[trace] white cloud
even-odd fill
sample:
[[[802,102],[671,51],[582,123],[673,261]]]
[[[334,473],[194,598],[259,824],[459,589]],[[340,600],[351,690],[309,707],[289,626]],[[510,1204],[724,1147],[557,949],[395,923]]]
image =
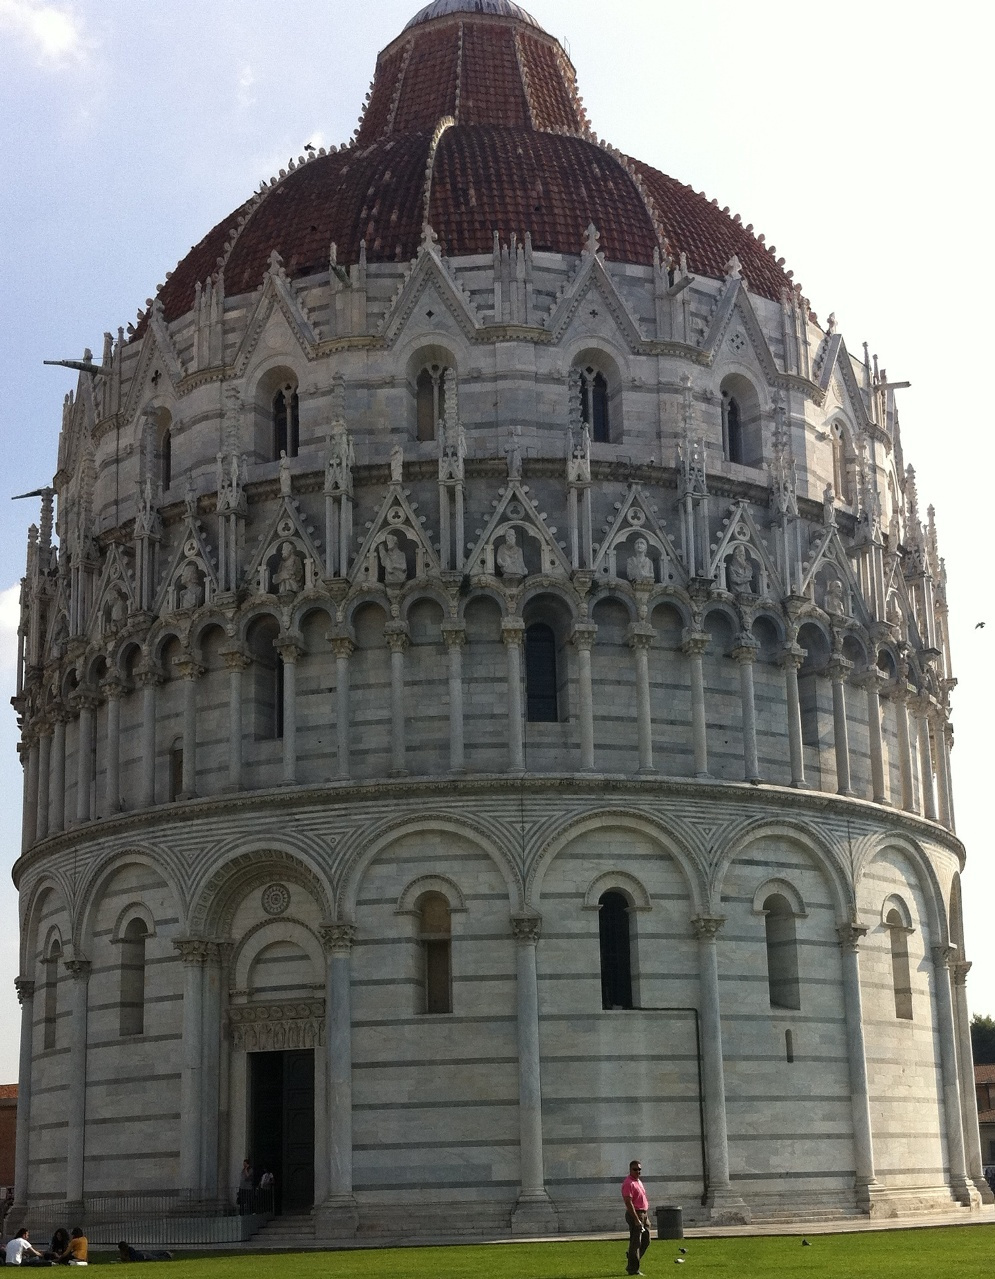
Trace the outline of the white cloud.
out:
[[[80,61],[86,56],[86,46],[79,22],[69,6],[46,3],[42,0],[0,0],[0,32],[7,31],[18,36],[33,49],[41,63],[62,64],[72,60]]]
[[[253,90],[256,83],[256,76],[251,65],[247,63],[242,66],[237,82],[238,86],[237,99],[240,107],[245,110],[255,104],[256,99]]]
[[[17,630],[20,619],[20,585],[16,583],[0,592],[0,681],[4,681],[15,672],[17,656]]]

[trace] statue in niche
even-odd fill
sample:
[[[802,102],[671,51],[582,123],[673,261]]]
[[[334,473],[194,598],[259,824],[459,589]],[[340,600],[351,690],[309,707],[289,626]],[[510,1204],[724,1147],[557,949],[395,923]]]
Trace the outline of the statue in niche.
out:
[[[633,584],[644,583],[653,583],[655,579],[655,570],[652,560],[648,554],[648,544],[645,538],[639,537],[634,544],[634,553],[629,557],[627,565],[627,577]]]
[[[109,619],[112,629],[117,630],[126,623],[128,610],[128,601],[122,589],[118,588],[113,592],[109,614]]]
[[[824,601],[824,611],[831,616],[841,618],[847,616],[847,608],[842,583],[837,579],[831,579],[827,584]]]
[[[568,462],[568,483],[589,483],[591,479],[591,439],[589,427],[585,422],[577,434],[571,433],[570,451]]]
[[[520,480],[522,476],[522,457],[520,439],[516,429],[512,427],[509,431],[509,444],[506,450],[508,461],[508,476],[510,480]]]
[[[355,463],[355,455],[353,443],[344,425],[336,424],[329,442],[329,455],[326,462],[325,475],[325,492],[332,494],[340,492],[351,493],[352,489],[351,474],[352,468]]]
[[[735,594],[752,594],[754,569],[748,555],[746,545],[738,542],[726,567],[727,582],[730,590]]]
[[[283,542],[281,550],[281,558],[272,580],[277,589],[277,593],[281,596],[298,594],[303,588],[305,578],[302,560],[291,541]]]
[[[897,592],[893,591],[889,596],[886,611],[887,621],[893,626],[901,630],[903,623],[903,615],[901,607],[899,603]]]
[[[179,575],[178,608],[184,610],[190,610],[198,608],[203,601],[203,590],[199,568],[194,561],[188,561],[184,566]]]
[[[497,566],[504,577],[509,578],[521,578],[527,576],[528,571],[521,547],[517,543],[517,538],[514,528],[509,528],[505,534],[504,543],[497,548],[495,557]]]
[[[403,481],[403,470],[404,454],[401,445],[396,445],[391,449],[390,458],[390,479],[392,484],[401,484]]]
[[[279,468],[279,478],[281,495],[285,497],[291,496],[292,492],[292,480],[290,467],[290,463],[285,450],[281,450]]]
[[[379,559],[384,571],[384,580],[387,585],[401,585],[407,580],[408,572],[407,562],[404,550],[399,544],[397,537],[394,533],[388,533],[379,548],[378,553]]]

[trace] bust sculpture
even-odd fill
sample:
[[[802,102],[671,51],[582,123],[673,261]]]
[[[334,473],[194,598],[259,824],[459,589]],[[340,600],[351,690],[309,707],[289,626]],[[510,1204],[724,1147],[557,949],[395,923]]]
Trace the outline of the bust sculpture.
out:
[[[517,538],[514,528],[509,528],[505,534],[504,543],[497,548],[495,557],[497,566],[504,577],[513,578],[525,577],[528,573],[522,549],[517,543]]]

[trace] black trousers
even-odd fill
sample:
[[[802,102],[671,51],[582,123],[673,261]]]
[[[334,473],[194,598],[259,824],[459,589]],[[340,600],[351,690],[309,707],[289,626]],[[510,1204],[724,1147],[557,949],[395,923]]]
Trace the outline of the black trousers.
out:
[[[626,1210],[626,1220],[629,1230],[629,1247],[627,1253],[628,1273],[633,1275],[639,1273],[641,1259],[650,1246],[650,1229],[645,1214],[636,1214]]]

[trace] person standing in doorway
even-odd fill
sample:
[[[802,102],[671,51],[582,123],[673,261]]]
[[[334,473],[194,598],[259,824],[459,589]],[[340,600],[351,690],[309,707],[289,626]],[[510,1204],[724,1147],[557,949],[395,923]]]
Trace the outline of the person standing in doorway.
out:
[[[629,1246],[627,1254],[627,1275],[641,1275],[640,1261],[650,1245],[650,1232],[648,1212],[648,1198],[641,1179],[641,1164],[637,1159],[630,1162],[628,1175],[622,1183],[621,1192],[625,1207],[625,1216],[629,1231]]]

